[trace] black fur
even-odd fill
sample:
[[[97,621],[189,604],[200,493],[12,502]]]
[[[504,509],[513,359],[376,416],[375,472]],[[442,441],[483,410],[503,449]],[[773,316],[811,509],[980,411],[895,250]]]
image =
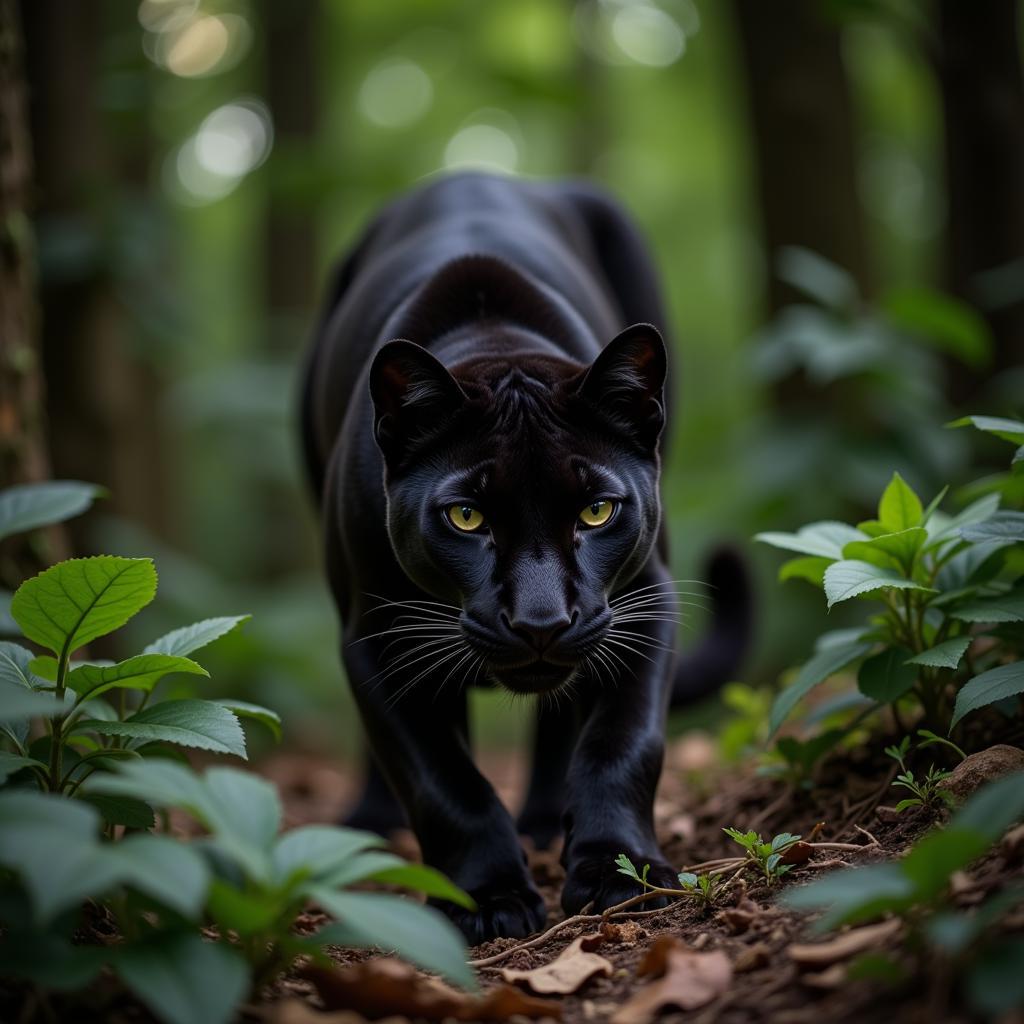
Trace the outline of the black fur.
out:
[[[351,823],[383,831],[408,819],[425,857],[474,896],[478,911],[444,906],[472,942],[535,931],[544,923],[543,905],[529,878],[513,822],[471,760],[464,685],[476,682],[539,695],[533,771],[518,829],[545,846],[564,831],[564,909],[605,908],[631,895],[634,887],[613,868],[618,852],[650,865],[652,882],[674,879],[655,841],[651,809],[662,758],[664,720],[669,702],[708,694],[733,672],[750,630],[746,578],[736,556],[720,552],[710,567],[715,616],[708,640],[679,665],[674,657],[675,611],[659,498],[660,440],[666,414],[666,352],[658,330],[666,324],[653,268],[635,228],[613,203],[588,187],[468,174],[436,180],[387,207],[343,263],[308,362],[302,403],[306,462],[322,507],[328,576],[343,624],[343,658],[374,754],[367,787]],[[445,511],[449,507],[480,509],[487,523],[474,533],[461,532]],[[597,500],[615,509],[606,525],[588,528],[577,516]]]

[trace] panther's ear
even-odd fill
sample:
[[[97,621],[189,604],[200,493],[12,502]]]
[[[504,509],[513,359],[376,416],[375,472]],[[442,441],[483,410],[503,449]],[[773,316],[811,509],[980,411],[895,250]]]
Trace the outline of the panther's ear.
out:
[[[436,431],[450,418],[466,399],[466,395],[445,367],[423,347],[407,340],[396,340],[386,343],[377,353],[370,368],[369,383],[375,410],[375,437],[385,456],[390,456],[403,446]]]
[[[608,344],[585,373],[579,386],[579,394],[599,411],[609,417],[643,444],[654,447],[664,424],[664,407],[663,392],[667,367],[666,349],[658,330],[650,324],[636,324],[624,330]]]

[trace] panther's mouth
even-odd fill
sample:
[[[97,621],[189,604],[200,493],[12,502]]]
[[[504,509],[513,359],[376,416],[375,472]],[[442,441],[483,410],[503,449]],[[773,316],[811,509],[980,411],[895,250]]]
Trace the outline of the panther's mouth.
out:
[[[505,688],[516,693],[541,693],[550,692],[564,686],[576,672],[575,667],[570,665],[559,665],[540,659],[514,667],[502,666],[492,666],[490,673],[495,681]]]

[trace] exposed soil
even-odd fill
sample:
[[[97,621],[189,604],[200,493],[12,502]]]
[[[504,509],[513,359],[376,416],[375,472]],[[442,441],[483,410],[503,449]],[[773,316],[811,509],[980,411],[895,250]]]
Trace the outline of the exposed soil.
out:
[[[683,900],[662,910],[620,915],[616,920],[635,922],[598,950],[612,965],[611,976],[590,978],[577,993],[557,997],[563,1022],[604,1022],[650,980],[637,978],[637,968],[653,941],[672,935],[692,950],[724,952],[734,972],[728,990],[698,1010],[665,1012],[658,1020],[726,1024],[769,1021],[773,1024],[858,1024],[882,1021],[960,1022],[973,1019],[960,1007],[947,964],[918,959],[901,929],[886,928],[869,950],[894,955],[911,973],[899,986],[846,978],[850,956],[829,965],[800,965],[791,956],[791,945],[809,942],[807,917],[780,908],[774,901],[779,888],[812,878],[827,868],[870,863],[898,857],[938,819],[923,808],[896,814],[885,805],[896,802],[901,792],[890,788],[894,764],[877,748],[861,747],[838,755],[822,766],[815,786],[807,791],[752,774],[749,766],[724,773],[714,765],[714,749],[707,737],[692,733],[671,746],[656,806],[660,838],[669,861],[681,867],[740,852],[722,831],[723,827],[753,828],[767,837],[786,830],[822,841],[856,845],[859,849],[817,850],[780,885],[770,887],[747,872],[735,881],[719,907],[705,915]],[[292,821],[331,820],[340,812],[350,792],[345,775],[281,756],[265,768],[281,786]],[[499,963],[478,969],[484,988],[502,983],[501,968],[531,969],[550,963],[578,936],[595,932],[599,924],[592,921],[570,925],[531,947],[504,938],[476,947],[472,957],[479,960],[511,948],[517,950]],[[1020,874],[1024,837],[1018,843],[1004,844],[955,880],[953,900],[960,906],[973,906]],[[558,900],[563,874],[555,852],[529,852],[532,871],[549,907],[549,926],[563,919]],[[510,756],[491,755],[483,764],[501,794],[514,807],[522,765]],[[294,976],[283,981],[264,998],[299,997],[311,1008],[322,1005],[310,981]],[[365,960],[366,954],[338,950],[334,959],[341,965]],[[1003,921],[1006,931],[1024,931],[1024,910]],[[416,850],[410,835],[396,835],[397,848],[407,856]],[[348,1024],[362,1019],[351,1014],[331,1014],[322,1020]],[[258,1015],[287,1024],[290,1013],[262,1010]],[[390,1017],[393,1024],[409,1017]],[[320,922],[312,915],[308,927]]]

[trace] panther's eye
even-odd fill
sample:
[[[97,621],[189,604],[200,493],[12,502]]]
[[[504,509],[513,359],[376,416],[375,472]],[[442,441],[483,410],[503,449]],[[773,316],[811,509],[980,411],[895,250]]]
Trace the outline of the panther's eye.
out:
[[[593,502],[582,510],[579,515],[579,520],[584,526],[592,528],[603,526],[611,519],[616,507],[615,503],[608,501],[602,500]]]
[[[449,520],[458,530],[465,532],[474,532],[480,529],[485,523],[484,517],[481,512],[471,506],[458,504],[447,507],[446,513]]]

